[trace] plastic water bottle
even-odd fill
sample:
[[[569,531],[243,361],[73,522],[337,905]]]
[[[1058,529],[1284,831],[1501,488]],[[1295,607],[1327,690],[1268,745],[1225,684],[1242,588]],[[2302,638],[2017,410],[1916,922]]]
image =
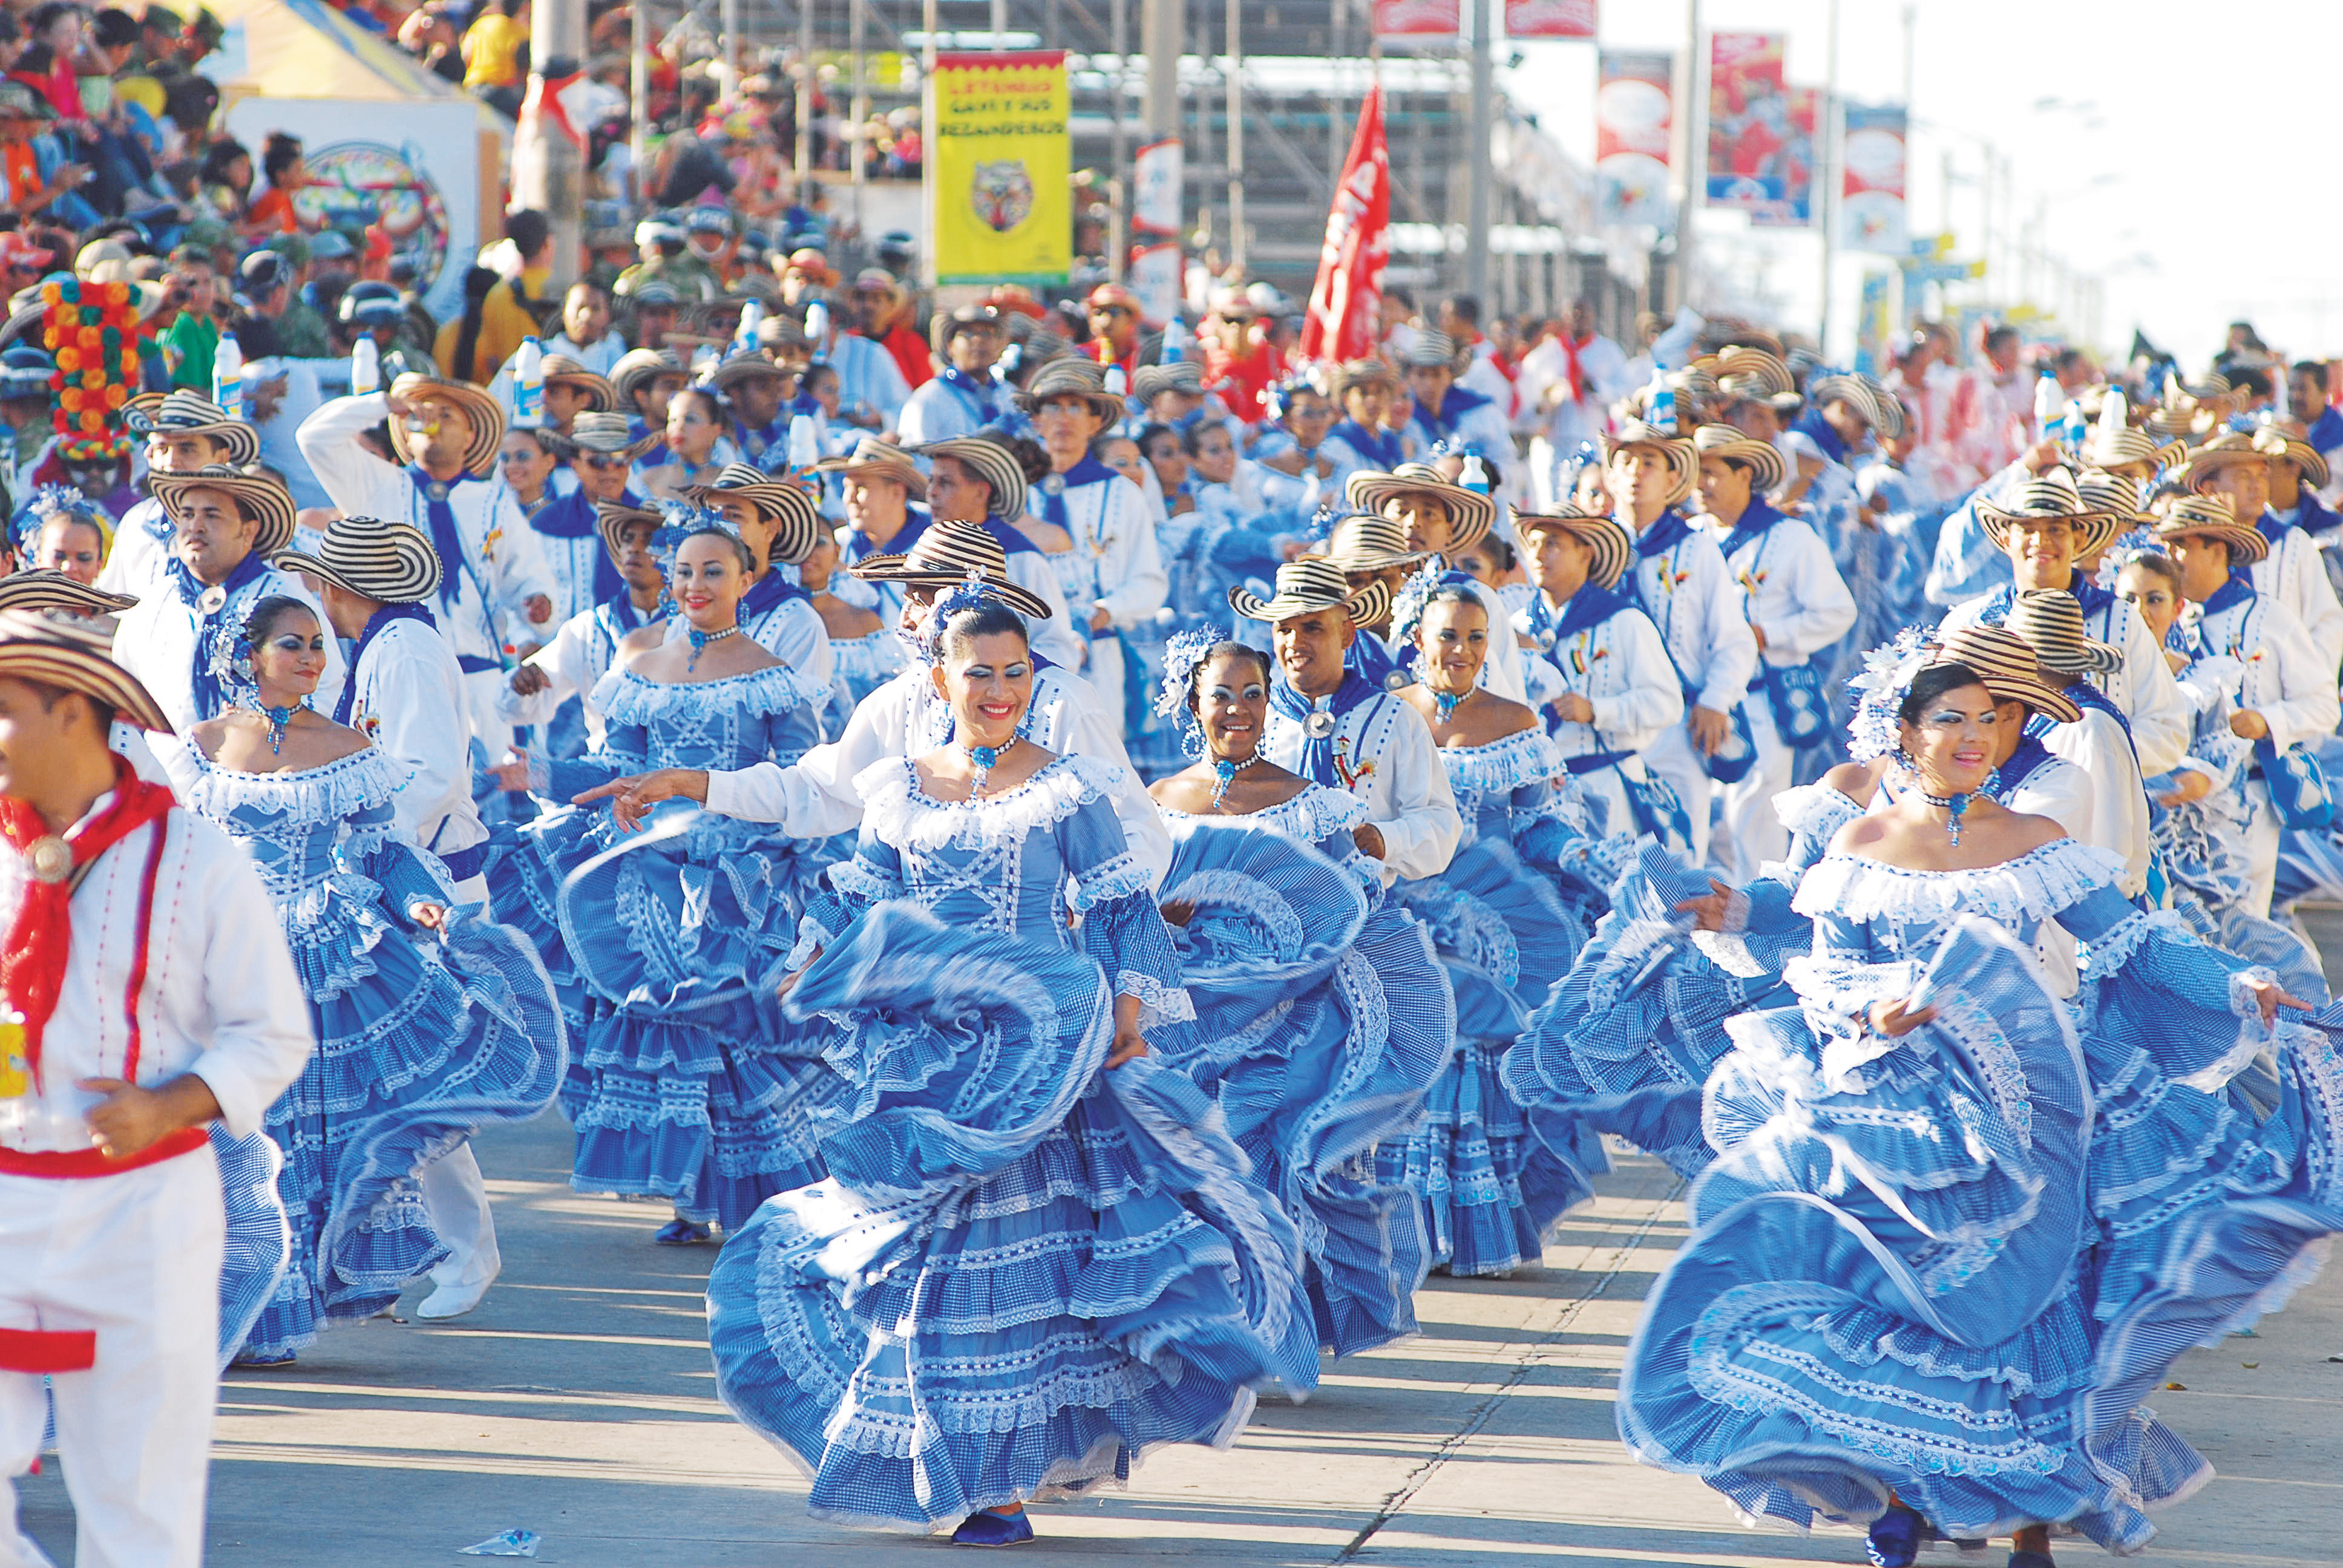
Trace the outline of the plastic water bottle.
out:
[[[1160,358],[1164,365],[1178,363],[1189,357],[1192,350],[1193,337],[1182,319],[1175,315],[1167,323],[1163,330]]]
[[[2078,400],[2070,398],[2066,405],[2060,437],[2061,443],[2071,455],[2080,452],[2088,427]]]
[[[693,351],[689,367],[695,379],[700,378],[719,362],[719,357],[713,345],[702,345]]]
[[[531,335],[524,338],[514,357],[513,391],[513,427],[518,429],[533,429],[542,427],[545,418],[544,385],[544,352],[538,338]]]
[[[223,336],[216,350],[213,372],[213,399],[232,421],[242,421],[245,417],[244,388],[244,365],[240,347],[234,337]]]
[[[739,313],[734,341],[736,353],[753,354],[759,346],[759,336],[765,314],[761,302],[753,297],[744,301]]]
[[[1490,494],[1491,487],[1486,469],[1478,452],[1468,451],[1461,466],[1458,481],[1463,487],[1485,497]]]
[[[352,351],[350,367],[350,388],[352,396],[364,396],[380,390],[382,383],[379,352],[377,343],[369,334],[359,337]]]
[[[812,353],[818,357],[826,357],[830,332],[830,317],[826,304],[817,299],[806,307],[805,328]]]
[[[2064,398],[2063,389],[2046,362],[2036,386],[2034,402],[2034,421],[2036,431],[2042,436],[2050,436]]]
[[[820,440],[814,418],[808,414],[792,415],[786,437],[789,465],[793,468],[809,469],[820,458]]]
[[[1674,389],[1667,383],[1664,373],[1655,368],[1647,400],[1648,422],[1663,433],[1672,436],[1679,432]]]
[[[1122,367],[1119,364],[1107,366],[1102,377],[1104,390],[1117,397],[1128,397],[1127,379]]]

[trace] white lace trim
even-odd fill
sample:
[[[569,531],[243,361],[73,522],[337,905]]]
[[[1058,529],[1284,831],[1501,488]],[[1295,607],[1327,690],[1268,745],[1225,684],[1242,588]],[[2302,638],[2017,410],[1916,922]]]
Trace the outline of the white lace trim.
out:
[[[1991,867],[1949,870],[1911,870],[1862,857],[1832,853],[1807,871],[1792,900],[1792,910],[1809,917],[1833,913],[1858,922],[1883,918],[1901,923],[1937,923],[1964,913],[2001,920],[2047,919],[2078,903],[2101,888],[2116,886],[2126,863],[2121,856],[2063,837],[2016,859]]]
[[[2099,937],[2079,944],[2079,978],[2086,983],[2107,980],[2118,971],[2150,936],[2160,932],[2167,940],[2193,947],[2202,945],[2184,918],[2173,910],[2137,911],[2120,920]]]
[[[595,685],[588,704],[601,712],[607,726],[647,726],[660,719],[679,716],[699,718],[716,713],[779,714],[828,698],[828,689],[814,689],[789,665],[777,664],[744,674],[703,682],[674,683],[654,681],[626,667],[614,667]]]
[[[1534,727],[1475,748],[1440,748],[1437,754],[1453,790],[1481,792],[1505,791],[1549,780],[1564,771],[1562,757],[1550,737]]]
[[[1137,997],[1141,1004],[1140,1025],[1141,1031],[1163,1024],[1193,1021],[1196,1016],[1192,998],[1184,987],[1170,984],[1141,971],[1126,969],[1119,971],[1115,983],[1115,994]]]
[[[1162,904],[1182,903],[1202,910],[1232,910],[1265,927],[1279,956],[1299,953],[1306,938],[1302,919],[1292,903],[1260,877],[1224,868],[1196,872],[1161,890],[1158,898]]]
[[[339,821],[388,801],[411,774],[381,749],[372,745],[317,768],[289,772],[256,773],[225,768],[203,756],[199,748],[188,747],[199,768],[185,805],[214,821],[226,819],[236,807],[254,806],[277,814],[289,823],[324,823]]]
[[[1147,891],[1152,883],[1150,872],[1127,851],[1081,871],[1068,900],[1070,909],[1077,915],[1086,914],[1102,903]]]
[[[2219,1094],[2234,1078],[2276,1042],[2276,1030],[2265,1024],[2254,987],[2276,983],[2275,970],[2259,965],[2231,972],[2227,982],[2230,1010],[2240,1021],[2237,1036],[2229,1049],[2221,1056],[2196,1072],[2177,1080],[2181,1086],[2207,1094]]]
[[[1808,835],[1826,846],[1843,826],[1864,814],[1862,806],[1842,792],[1824,783],[1793,787],[1775,795],[1773,807],[1779,821],[1793,836]]]
[[[1191,814],[1162,807],[1161,814],[1167,820],[1234,824],[1262,829],[1289,839],[1313,845],[1338,833],[1344,833],[1369,819],[1370,805],[1358,796],[1313,783],[1294,798],[1254,813],[1228,817],[1212,814]]]
[[[975,801],[947,802],[935,799],[920,789],[914,762],[909,758],[886,758],[855,776],[855,790],[864,800],[864,821],[891,845],[931,850],[946,848],[979,849],[1021,839],[1035,829],[1056,825],[1087,804],[1110,799],[1117,778],[1113,768],[1094,759],[1070,755],[1056,757],[1015,789]]]

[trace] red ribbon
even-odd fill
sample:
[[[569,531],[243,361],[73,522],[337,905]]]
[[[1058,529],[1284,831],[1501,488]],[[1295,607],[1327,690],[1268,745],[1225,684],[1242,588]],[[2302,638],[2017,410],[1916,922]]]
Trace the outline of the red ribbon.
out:
[[[25,1059],[37,1088],[45,1029],[59,1000],[70,950],[72,878],[47,882],[28,876],[24,898],[0,951],[0,997],[24,1019]],[[176,803],[170,789],[138,779],[124,758],[114,756],[115,796],[106,809],[65,837],[76,866],[86,866],[128,834],[149,823],[158,823]],[[0,839],[22,852],[50,831],[36,808],[19,798],[0,795]],[[126,1063],[125,1079],[136,1070],[136,997],[146,970],[146,926],[159,853],[149,853],[142,891],[140,928],[128,1005],[132,1020],[132,1060]]]

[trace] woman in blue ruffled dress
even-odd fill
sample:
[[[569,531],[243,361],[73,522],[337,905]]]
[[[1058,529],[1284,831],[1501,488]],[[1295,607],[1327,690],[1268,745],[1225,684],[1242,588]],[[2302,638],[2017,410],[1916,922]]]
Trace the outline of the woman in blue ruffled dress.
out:
[[[2012,1568],[2046,1568],[2052,1526],[2132,1553],[2154,1533],[2147,1512],[2202,1484],[2205,1462],[2140,1402],[2179,1353],[2278,1306],[2343,1215],[2334,1156],[2343,1068],[2324,1033],[2272,1022],[2288,998],[2270,977],[2197,942],[2175,915],[2145,913],[2115,890],[2122,862],[1981,794],[2003,743],[1996,696],[1967,666],[1936,661],[1913,674],[1897,711],[1901,765],[1912,782],[1893,802],[1846,826],[1800,884],[1795,908],[1815,922],[1814,953],[1785,970],[1798,1005],[1741,1013],[1727,1025],[1735,1046],[1708,1079],[1704,1114],[1716,1158],[1689,1195],[1693,1235],[1655,1286],[1630,1348],[1617,1407],[1623,1438],[1643,1461],[1701,1476],[1750,1516],[1866,1523],[1875,1563],[1909,1564],[1926,1537],[2015,1536]],[[2081,941],[2079,968],[2047,970],[2036,951],[2051,921]]]
[[[438,863],[398,837],[391,801],[405,775],[386,753],[307,707],[326,664],[327,632],[303,603],[278,596],[259,600],[245,627],[246,701],[194,729],[176,783],[186,803],[246,847],[274,897],[310,1007],[318,1046],[301,1076],[269,1111],[266,1126],[285,1156],[277,1186],[291,1224],[292,1253],[277,1290],[244,1339],[240,1365],[291,1362],[328,1320],[375,1316],[446,1254],[427,1216],[416,1174],[482,1126],[529,1119],[551,1101],[566,1062],[565,1031],[544,970],[518,932],[458,913]]]
[[[495,905],[538,940],[583,1026],[583,1046],[562,1098],[578,1133],[571,1183],[576,1190],[670,1200],[675,1216],[655,1239],[671,1246],[709,1241],[710,1225],[739,1226],[763,1199],[820,1175],[804,1103],[828,1076],[750,999],[789,950],[804,902],[831,856],[760,825],[723,818],[679,799],[662,804],[643,832],[625,831],[606,804],[571,805],[528,824],[490,855],[487,871]],[[535,792],[568,799],[622,776],[666,767],[738,769],[763,760],[791,761],[820,739],[819,707],[829,696],[739,631],[736,609],[750,581],[748,547],[725,525],[710,518],[681,530],[667,576],[684,636],[657,625],[628,637],[591,698],[607,724],[601,746],[575,761],[529,759],[513,769]]]
[[[867,806],[857,855],[830,872],[836,900],[809,919],[805,966],[783,984],[789,1014],[825,1030],[824,1057],[847,1087],[820,1114],[828,1180],[771,1200],[726,1245],[709,1283],[709,1328],[720,1392],[735,1413],[812,1473],[810,1512],[821,1518],[955,1528],[960,1543],[996,1546],[1032,1538],[1024,1503],[1121,1482],[1139,1457],[1162,1442],[1228,1443],[1249,1418],[1254,1385],[1315,1354],[1290,1223],[1254,1182],[1195,1084],[1149,1058],[1148,1035],[1184,1027],[1191,1010],[1171,939],[1110,804],[1108,770],[1083,757],[1058,757],[1017,734],[1033,684],[1024,623],[1009,602],[966,602],[956,589],[935,614],[934,672],[955,728],[942,749],[875,763],[857,780]]]
[[[1590,1178],[1608,1168],[1598,1140],[1590,1134],[1566,1151],[1536,1158],[1525,1118],[1499,1080],[1503,1058],[1586,940],[1587,930],[1564,908],[1551,876],[1526,864],[1513,848],[1515,826],[1543,817],[1571,823],[1576,836],[1592,835],[1592,822],[1551,782],[1564,766],[1534,711],[1478,685],[1494,628],[1473,586],[1425,572],[1411,579],[1393,608],[1394,637],[1415,648],[1418,682],[1400,692],[1429,725],[1465,826],[1459,849],[1440,877],[1395,883],[1391,896],[1429,928],[1456,1000],[1456,1020],[1445,1066],[1432,1087],[1425,1113],[1409,1135],[1382,1146],[1377,1163],[1383,1180],[1412,1188],[1423,1201],[1434,1264],[1453,1274],[1502,1276],[1539,1263],[1544,1231],[1570,1208],[1591,1195]]]
[[[1418,1330],[1412,1299],[1429,1265],[1419,1201],[1412,1190],[1376,1175],[1376,1144],[1406,1138],[1422,1115],[1426,1091],[1448,1061],[1454,1013],[1446,980],[1421,922],[1384,897],[1380,877],[1352,835],[1368,813],[1361,798],[1302,779],[1259,755],[1272,676],[1267,656],[1210,628],[1172,638],[1159,713],[1180,719],[1187,748],[1201,759],[1150,789],[1172,829],[1175,852],[1158,895],[1180,950],[1196,1027],[1157,1043],[1157,1052],[1217,1097],[1232,1137],[1297,1227],[1318,1343],[1340,1357],[1389,1343]]]

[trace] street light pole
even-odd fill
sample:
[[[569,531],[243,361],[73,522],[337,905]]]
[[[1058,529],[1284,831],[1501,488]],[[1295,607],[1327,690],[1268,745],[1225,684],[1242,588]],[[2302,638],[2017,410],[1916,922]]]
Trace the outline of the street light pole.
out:
[[[533,0],[530,20],[531,65],[523,110],[517,126],[511,157],[516,205],[542,211],[549,221],[551,238],[549,290],[566,290],[582,268],[583,151],[570,135],[556,128],[549,97],[579,74],[587,34],[584,0]]]
[[[1466,292],[1485,305],[1488,289],[1492,171],[1490,167],[1493,86],[1491,51],[1492,0],[1473,0],[1468,141],[1465,151],[1468,185],[1467,229],[1464,279]]]

